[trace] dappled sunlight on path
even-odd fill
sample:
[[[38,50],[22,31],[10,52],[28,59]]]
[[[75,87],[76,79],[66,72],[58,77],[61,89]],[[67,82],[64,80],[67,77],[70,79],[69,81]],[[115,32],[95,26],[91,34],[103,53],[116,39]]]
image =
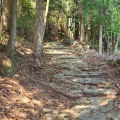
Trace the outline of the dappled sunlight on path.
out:
[[[72,48],[65,46],[59,42],[54,43],[50,42],[52,43],[45,43],[44,50],[45,55],[51,59],[49,62],[59,71],[54,76],[55,79],[52,82],[50,88],[62,90],[62,93],[57,90],[58,94],[60,94],[64,96],[68,96],[66,94],[62,94],[64,90],[65,93],[71,94],[71,99],[73,98],[72,95],[81,95],[81,97],[73,101],[77,104],[76,105],[70,108],[63,110],[61,114],[60,115],[59,114],[57,119],[61,119],[70,120],[68,119],[75,120],[106,120],[110,119],[115,120],[120,120],[120,116],[119,111],[114,111],[114,102],[116,91],[115,93],[115,88],[113,82],[110,77],[104,76],[103,74],[99,73],[99,68],[95,67],[91,67],[86,61],[83,60],[84,56],[78,56],[75,51],[70,49]]]
[[[16,64],[17,70],[16,69],[17,74],[16,79],[14,79],[3,77],[0,78],[0,120],[120,120],[120,114],[119,105],[116,101],[116,93],[115,89],[114,82],[107,74],[103,74],[99,69],[99,66],[95,65],[95,67],[90,66],[92,64],[87,62],[86,57],[84,60],[84,55],[77,54],[74,50],[67,46],[65,46],[59,42],[48,42],[44,44],[43,51],[44,53],[43,62],[41,66],[34,65],[33,56],[29,56],[29,58],[16,58],[16,62],[19,64]]]

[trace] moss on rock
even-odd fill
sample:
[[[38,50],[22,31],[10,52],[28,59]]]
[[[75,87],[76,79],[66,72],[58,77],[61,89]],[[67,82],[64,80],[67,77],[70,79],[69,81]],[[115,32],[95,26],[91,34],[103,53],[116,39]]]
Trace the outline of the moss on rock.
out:
[[[12,60],[6,56],[2,54],[1,53],[0,60],[0,69],[2,74],[8,77],[13,77],[14,73],[14,70]]]

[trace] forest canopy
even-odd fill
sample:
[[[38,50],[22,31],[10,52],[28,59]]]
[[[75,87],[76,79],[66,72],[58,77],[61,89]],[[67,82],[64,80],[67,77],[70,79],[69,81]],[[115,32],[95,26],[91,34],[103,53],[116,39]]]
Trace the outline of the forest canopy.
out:
[[[99,38],[100,24],[102,27],[102,31],[103,47],[102,49],[106,52],[107,47],[111,45],[112,42],[112,47],[116,45],[115,44],[117,40],[118,35],[120,32],[120,4],[119,0],[56,0],[51,0],[49,6],[49,8],[47,22],[44,40],[58,40],[65,36],[90,43],[95,49],[98,49],[99,45]],[[34,25],[35,19],[35,0],[19,0],[17,3],[17,37],[25,40],[33,42]],[[10,28],[10,24],[11,4],[11,0],[4,0],[4,2],[1,0],[1,24],[2,30],[0,34],[1,38],[1,41],[6,39],[4,35],[9,33]],[[44,17],[47,1],[47,0],[43,0],[43,15]]]
[[[18,0],[16,6],[16,15],[17,13],[16,20],[16,40],[20,40],[34,42],[35,40],[34,36],[35,32],[34,33],[35,30],[36,12],[41,10],[42,11],[41,18],[42,21],[41,26],[43,26],[43,37],[41,38],[44,38],[43,42],[46,41],[50,41],[61,40],[65,38],[66,37],[88,44],[93,48],[99,51],[99,53],[112,51],[113,53],[115,50],[118,52],[120,48],[120,42],[119,38],[120,30],[120,4],[119,0],[40,0],[40,2],[39,9],[36,8],[37,2],[38,1],[32,0]],[[3,43],[7,44],[10,33],[11,18],[13,13],[11,8],[13,8],[11,0],[0,0],[0,33],[0,42]],[[15,11],[14,9],[13,12]]]

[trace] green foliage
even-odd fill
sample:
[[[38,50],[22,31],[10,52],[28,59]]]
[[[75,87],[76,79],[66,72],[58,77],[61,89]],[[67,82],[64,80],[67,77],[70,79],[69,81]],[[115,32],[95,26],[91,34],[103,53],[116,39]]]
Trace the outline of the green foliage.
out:
[[[93,46],[96,46],[98,48],[99,29],[99,25],[101,21],[104,29],[103,34],[106,41],[111,42],[112,40],[116,41],[117,37],[117,34],[120,33],[120,9],[119,0],[113,0],[115,1],[111,0],[87,0],[85,1],[84,2],[84,13],[85,29],[86,27],[85,31],[87,31],[88,40],[91,39]],[[100,13],[101,9],[103,9],[102,16]],[[89,26],[89,31],[88,29]]]
[[[30,41],[33,40],[33,33],[34,29],[35,15],[35,11],[34,4],[30,2],[28,1],[30,0],[25,0],[23,3],[20,16],[18,16],[17,21],[17,32],[18,36],[21,36],[25,39]]]
[[[5,43],[6,40],[5,39],[3,35],[1,33],[0,36],[0,43]]]
[[[0,35],[0,51],[4,51],[6,48],[4,44],[6,44],[6,40],[7,41],[3,35],[1,33]]]
[[[50,3],[49,11],[48,16],[48,20],[49,24],[48,25],[48,29],[47,34],[50,34],[54,37],[57,31],[59,35],[64,36],[66,36],[67,32],[63,32],[66,30],[70,29],[73,34],[77,34],[73,36],[77,36],[76,38],[79,38],[79,35],[78,37],[80,23],[79,22],[81,14],[83,14],[84,18],[85,35],[88,41],[90,41],[94,48],[98,49],[99,37],[99,26],[102,21],[102,24],[104,29],[103,33],[104,37],[105,40],[109,42],[114,38],[116,40],[118,33],[120,33],[120,7],[119,0],[72,0],[51,0]],[[18,15],[17,26],[17,33],[20,38],[21,35],[24,39],[29,40],[33,40],[33,36],[35,17],[35,0],[21,0],[22,2],[20,15]],[[44,11],[46,6],[47,0],[44,0],[43,5]],[[72,20],[71,25],[68,26],[68,19],[71,18]],[[83,5],[83,11],[81,12],[78,5],[82,5],[81,4]],[[101,9],[103,9],[102,13],[101,14]],[[61,29],[65,29],[63,31]],[[54,30],[53,28],[54,25]]]

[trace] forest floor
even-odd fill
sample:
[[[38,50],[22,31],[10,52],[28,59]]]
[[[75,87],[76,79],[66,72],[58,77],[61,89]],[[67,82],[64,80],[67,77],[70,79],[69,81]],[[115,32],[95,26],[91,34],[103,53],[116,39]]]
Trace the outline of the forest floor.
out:
[[[83,54],[79,54],[75,50],[68,46],[64,46],[61,42],[45,42],[44,45],[44,49],[43,60],[42,64],[38,65],[36,61],[34,61],[34,56],[31,55],[32,51],[31,50],[31,43],[25,43],[17,45],[17,53],[15,59],[15,71],[16,73],[14,78],[9,78],[2,76],[0,78],[0,120],[120,120],[120,66],[116,66],[114,67],[107,64],[106,60],[106,56],[101,56],[96,52],[94,50],[90,50]]]

